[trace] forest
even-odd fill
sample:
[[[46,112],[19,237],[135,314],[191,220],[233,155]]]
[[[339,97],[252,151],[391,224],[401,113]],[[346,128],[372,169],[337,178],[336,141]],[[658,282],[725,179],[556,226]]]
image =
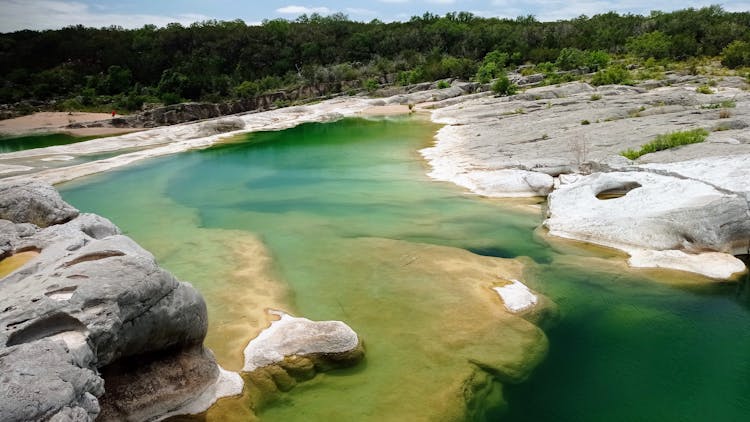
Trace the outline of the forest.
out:
[[[64,109],[92,109],[104,105],[137,111],[143,103],[175,103],[189,100],[214,102],[255,96],[266,92],[316,84],[329,84],[331,92],[359,89],[374,89],[383,83],[407,84],[451,78],[485,82],[503,75],[506,68],[523,64],[534,64],[533,71],[548,73],[577,69],[597,71],[601,82],[626,82],[622,59],[660,64],[714,58],[729,68],[750,67],[750,12],[728,12],[717,6],[664,13],[654,12],[645,16],[613,12],[553,22],[540,22],[530,15],[514,19],[482,18],[463,11],[439,16],[427,13],[404,22],[355,22],[342,14],[301,16],[294,20],[270,19],[259,25],[247,25],[242,21],[206,21],[186,26],[171,24],[161,28],[151,25],[131,30],[118,27],[96,28],[73,26],[58,30],[28,31],[0,34],[0,104],[28,101],[51,102]]]

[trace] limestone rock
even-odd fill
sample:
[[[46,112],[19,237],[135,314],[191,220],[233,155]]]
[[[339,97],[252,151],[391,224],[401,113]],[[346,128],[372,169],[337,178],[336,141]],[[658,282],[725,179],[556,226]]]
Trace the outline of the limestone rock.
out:
[[[16,223],[31,223],[41,227],[67,222],[78,215],[78,211],[63,201],[55,189],[50,186],[45,186],[28,183],[24,184],[0,182],[0,219],[10,220]]]
[[[339,321],[331,321],[317,322],[304,318],[296,318],[282,312],[271,311],[281,317],[249,343],[244,352],[245,358],[244,371],[251,372],[257,369],[282,362],[287,357],[294,356],[325,357],[326,360],[343,362],[348,361],[356,362],[362,357],[363,352],[361,343],[356,333],[344,323]]]
[[[3,187],[10,197],[24,199],[27,195],[35,201],[33,218],[19,211],[3,214],[12,221],[0,220],[3,248],[9,253],[27,250],[40,251],[38,255],[0,281],[0,355],[1,381],[0,420],[93,420],[101,411],[103,419],[142,420],[153,418],[193,400],[214,384],[220,373],[211,353],[201,346],[207,330],[207,312],[205,302],[193,287],[176,279],[157,265],[152,255],[125,236],[108,220],[92,214],[82,214],[62,201],[51,186],[23,182],[16,187],[7,183]],[[29,219],[52,224],[44,228],[28,225]],[[119,388],[118,380],[127,380],[126,388]],[[98,402],[105,390],[103,405]]]
[[[571,183],[562,185],[549,196],[548,218],[544,223],[552,235],[595,243],[620,249],[630,252],[645,249],[659,251],[682,251],[691,255],[693,260],[705,251],[732,253],[736,248],[745,246],[750,238],[750,211],[745,197],[715,187],[701,181],[639,171],[599,173],[579,178]],[[693,268],[707,275],[723,278],[728,277],[739,268],[745,268],[734,258],[728,255],[723,271],[715,267],[703,268],[699,265],[674,267],[674,254],[661,254],[669,260],[662,260],[660,266],[682,269]],[[639,253],[635,262],[644,263],[643,254]],[[615,193],[616,197],[607,199],[606,193]]]

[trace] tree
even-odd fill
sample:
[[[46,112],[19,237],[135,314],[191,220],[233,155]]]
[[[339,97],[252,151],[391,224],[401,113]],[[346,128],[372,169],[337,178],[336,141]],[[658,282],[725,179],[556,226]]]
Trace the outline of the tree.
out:
[[[629,38],[626,44],[627,51],[630,53],[645,59],[650,58],[661,59],[669,56],[672,45],[671,37],[659,31],[655,31]]]
[[[725,47],[722,52],[722,64],[730,68],[734,68],[742,66],[750,66],[750,43],[740,40],[736,40]]]

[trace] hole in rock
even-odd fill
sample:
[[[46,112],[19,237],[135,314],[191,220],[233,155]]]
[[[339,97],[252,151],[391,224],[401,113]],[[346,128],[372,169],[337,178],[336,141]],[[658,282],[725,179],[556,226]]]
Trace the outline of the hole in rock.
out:
[[[114,250],[106,250],[82,255],[68,262],[63,265],[65,267],[70,267],[77,264],[90,261],[99,260],[111,257],[122,256],[126,255],[123,252]]]
[[[597,199],[604,200],[615,199],[624,196],[629,192],[637,188],[643,187],[642,185],[636,182],[628,182],[619,185],[613,188],[607,189],[600,192],[596,195]]]
[[[50,291],[45,293],[45,295],[52,299],[57,300],[66,300],[70,299],[77,288],[77,286],[70,286]]]
[[[77,319],[69,315],[62,313],[57,313],[38,319],[27,326],[11,334],[6,343],[6,347],[27,343],[67,331],[86,331],[86,326]]]

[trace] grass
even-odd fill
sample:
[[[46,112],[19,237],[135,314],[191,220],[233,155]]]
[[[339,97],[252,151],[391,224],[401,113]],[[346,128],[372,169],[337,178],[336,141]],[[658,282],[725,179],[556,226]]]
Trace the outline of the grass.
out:
[[[603,97],[599,94],[593,94],[590,96],[590,100],[592,101],[596,101],[601,99]]]
[[[735,108],[736,106],[736,102],[731,100],[726,100],[719,103],[714,103],[701,105],[701,109],[716,109],[723,108],[721,109],[731,108]]]
[[[619,153],[629,159],[634,160],[643,155],[684,145],[703,142],[710,133],[706,130],[701,128],[692,130],[659,135],[650,142],[641,146],[639,150],[628,149]]]
[[[697,86],[696,91],[697,93],[706,94],[713,94],[714,92],[709,85],[702,85],[698,87]]]

